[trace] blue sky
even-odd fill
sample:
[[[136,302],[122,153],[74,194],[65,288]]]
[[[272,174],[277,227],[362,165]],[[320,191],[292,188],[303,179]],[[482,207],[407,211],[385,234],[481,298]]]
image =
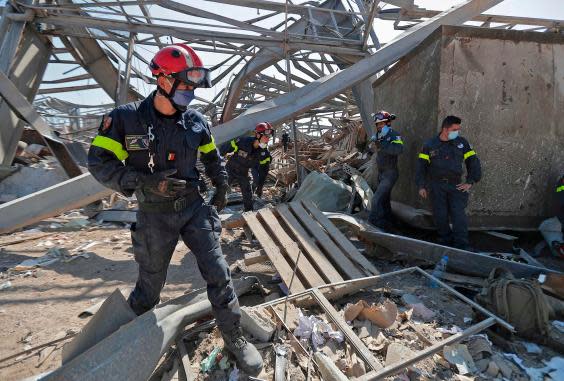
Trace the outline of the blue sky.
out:
[[[503,15],[559,19],[564,19],[564,0],[537,0],[533,1],[517,0],[506,0],[486,13]],[[246,8],[194,0],[181,0],[180,2],[199,7],[206,10],[222,14],[240,20],[246,20],[268,12],[254,10],[250,11]],[[61,93],[52,95],[59,98],[82,104],[90,104],[111,103],[110,98],[101,90],[90,90],[77,93]],[[394,30],[392,21],[383,21],[377,19],[374,26],[381,42],[386,42],[403,32]],[[70,74],[62,75],[66,71],[74,67],[72,65],[58,64],[49,64],[45,79],[54,79],[72,75],[77,75],[85,72],[81,69],[75,70]],[[415,4],[424,8],[438,10],[444,10],[461,2],[461,0],[416,0]],[[228,56],[221,54],[201,52],[200,54],[206,66],[211,66],[223,60]],[[173,18],[179,15],[155,5],[149,5],[153,17]],[[226,79],[220,85],[210,89],[199,89],[196,95],[208,99],[213,98],[223,87]],[[150,47],[138,46],[138,50],[148,61],[156,50],[156,47]],[[153,87],[135,79],[132,83],[144,94],[148,94]],[[150,75],[144,63],[134,59],[134,65],[145,74]],[[210,21],[187,16],[185,22],[201,22],[210,23]],[[281,74],[273,70],[269,73],[282,80],[286,80]],[[93,80],[72,83],[76,85],[93,83]],[[60,59],[70,59],[70,55],[60,55]],[[219,68],[213,75],[219,75],[224,68]],[[269,21],[261,26],[271,25],[273,21]],[[276,21],[282,21],[284,17],[280,16]],[[0,0],[0,4],[6,1]],[[283,4],[283,0],[277,0]]]

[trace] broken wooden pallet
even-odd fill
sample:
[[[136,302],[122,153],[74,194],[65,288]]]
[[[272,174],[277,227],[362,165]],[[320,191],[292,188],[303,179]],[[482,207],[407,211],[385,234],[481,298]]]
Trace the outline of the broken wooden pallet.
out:
[[[243,216],[248,226],[263,248],[266,254],[292,293],[300,292],[307,288],[314,287],[329,283],[379,274],[377,268],[366,258],[357,249],[310,201],[282,204],[274,209],[263,209],[257,212],[244,213]]]

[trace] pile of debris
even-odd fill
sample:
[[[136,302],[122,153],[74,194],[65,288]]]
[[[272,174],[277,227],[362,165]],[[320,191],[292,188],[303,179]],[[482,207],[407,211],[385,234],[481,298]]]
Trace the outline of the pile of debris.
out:
[[[316,138],[303,134],[299,134],[297,143],[298,147],[299,164],[308,172],[315,171],[332,174],[340,171],[345,163],[357,167],[368,161],[368,155],[362,150],[366,146],[367,136],[361,121],[354,119],[342,119],[328,118],[333,127]],[[285,153],[282,144],[278,142],[271,149],[271,154],[274,160],[274,169],[269,173],[278,181],[287,186],[293,184],[296,180],[294,148],[294,142],[290,143]]]

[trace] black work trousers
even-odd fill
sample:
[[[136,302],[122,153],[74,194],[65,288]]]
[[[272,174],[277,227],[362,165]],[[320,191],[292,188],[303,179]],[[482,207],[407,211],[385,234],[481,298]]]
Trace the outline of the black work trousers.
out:
[[[430,186],[430,194],[432,202],[433,217],[438,231],[439,239],[440,244],[463,249],[467,249],[469,244],[468,237],[468,223],[465,210],[468,203],[469,194],[457,189],[455,184],[442,181],[431,181]],[[452,230],[449,223],[452,222]]]
[[[228,181],[230,186],[237,184],[240,186],[242,197],[243,199],[244,211],[252,211],[253,209],[252,189],[250,179],[248,174],[249,170],[248,168],[242,168],[234,166],[230,166],[229,162],[226,168],[228,175]]]
[[[137,222],[131,226],[132,234],[133,248],[135,259],[139,266],[139,275],[134,289],[130,295],[128,301],[134,311],[139,315],[149,310],[159,302],[160,293],[165,283],[169,264],[173,253],[180,237],[195,256],[200,273],[207,283],[207,294],[212,307],[212,311],[220,329],[224,332],[229,331],[239,325],[240,317],[240,311],[238,299],[235,293],[229,268],[222,252],[219,240],[221,232],[221,223],[215,207],[205,204],[201,198],[181,211],[161,213],[137,212]]]
[[[385,230],[389,229],[392,225],[393,219],[391,205],[391,192],[399,176],[399,173],[397,169],[387,169],[385,170],[379,171],[378,178],[378,185],[374,193],[371,204],[371,209],[369,217],[369,222],[375,226]]]

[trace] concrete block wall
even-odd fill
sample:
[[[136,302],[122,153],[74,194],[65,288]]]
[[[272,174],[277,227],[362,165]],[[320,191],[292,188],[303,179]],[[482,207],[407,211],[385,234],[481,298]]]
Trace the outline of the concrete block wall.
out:
[[[375,108],[387,110],[398,115],[394,126],[404,138],[406,151],[400,160],[400,177],[392,199],[418,207],[430,207],[419,199],[414,181],[415,160],[422,143],[439,131],[441,121],[446,115],[453,114],[463,118],[462,134],[470,141],[482,161],[484,177],[473,189],[468,210],[473,225],[532,227],[545,217],[553,214],[553,184],[564,171],[564,36],[546,33],[445,26],[437,31],[374,83]]]

